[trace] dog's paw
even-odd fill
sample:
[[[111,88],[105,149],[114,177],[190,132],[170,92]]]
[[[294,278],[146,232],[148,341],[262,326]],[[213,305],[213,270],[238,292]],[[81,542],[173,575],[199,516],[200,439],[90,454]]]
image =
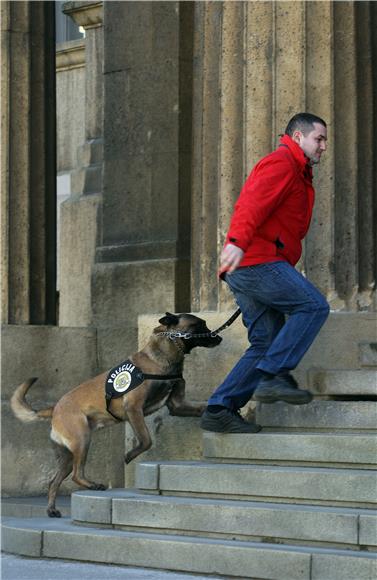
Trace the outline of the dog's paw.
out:
[[[90,489],[98,491],[103,491],[107,489],[108,488],[104,485],[99,483],[93,483],[90,488]]]
[[[60,518],[61,516],[61,512],[58,510],[54,508],[48,508],[47,511],[48,516],[52,518]]]

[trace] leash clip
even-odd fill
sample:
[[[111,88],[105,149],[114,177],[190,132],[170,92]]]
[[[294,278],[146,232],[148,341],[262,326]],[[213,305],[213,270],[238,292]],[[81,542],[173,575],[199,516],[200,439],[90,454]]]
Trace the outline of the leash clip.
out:
[[[187,339],[191,338],[192,334],[188,332],[184,332],[178,331],[174,333],[171,334],[172,338],[178,338]]]

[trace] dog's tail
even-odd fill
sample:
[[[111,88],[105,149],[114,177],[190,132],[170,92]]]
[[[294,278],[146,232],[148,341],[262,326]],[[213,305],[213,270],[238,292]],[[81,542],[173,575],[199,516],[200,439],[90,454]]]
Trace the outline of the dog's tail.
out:
[[[23,422],[32,422],[47,419],[51,419],[54,407],[50,407],[39,411],[36,411],[26,402],[25,397],[29,389],[38,378],[30,378],[30,379],[21,384],[15,391],[10,400],[11,409],[16,417]]]

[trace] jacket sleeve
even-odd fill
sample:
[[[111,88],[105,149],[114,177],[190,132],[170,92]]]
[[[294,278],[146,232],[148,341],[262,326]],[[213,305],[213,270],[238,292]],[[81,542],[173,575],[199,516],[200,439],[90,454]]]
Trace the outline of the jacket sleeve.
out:
[[[256,231],[278,206],[283,202],[290,190],[296,175],[291,163],[288,159],[276,155],[265,158],[260,161],[249,176],[244,185],[235,206],[226,240],[246,251],[250,244]]]

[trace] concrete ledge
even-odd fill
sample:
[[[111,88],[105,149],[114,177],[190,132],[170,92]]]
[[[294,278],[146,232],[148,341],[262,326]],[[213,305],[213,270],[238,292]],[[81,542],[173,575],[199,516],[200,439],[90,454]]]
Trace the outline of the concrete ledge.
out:
[[[312,580],[323,580],[327,579],[336,580],[374,580],[377,576],[377,560],[375,556],[365,558],[361,555],[358,557],[349,556],[345,554],[338,555],[334,553],[330,555],[318,554],[313,554],[312,561]]]
[[[286,461],[295,462],[308,462],[332,464],[348,464],[357,466],[361,464],[370,467],[376,466],[377,460],[377,434],[333,433],[296,433],[292,432],[274,433],[261,431],[257,436],[242,434],[220,434],[204,432],[203,437],[203,456],[212,459],[222,459],[235,462],[240,460],[247,461],[264,461],[282,463]]]
[[[373,401],[320,401],[316,400],[307,405],[296,406],[278,402],[270,405],[264,404],[257,407],[256,418],[257,422],[265,427],[282,428],[300,428],[309,430],[318,429],[339,429],[343,430],[352,429],[364,430],[362,429],[377,430],[377,402]]]
[[[367,367],[377,367],[377,342],[376,341],[372,342],[361,342],[359,345],[359,349],[360,365]]]
[[[25,497],[5,498],[1,500],[1,511],[2,517],[14,517],[21,518],[42,517],[46,516],[47,500],[46,496],[40,496],[36,497]],[[63,517],[71,515],[71,497],[65,496],[66,497],[59,496],[59,510]]]
[[[139,494],[124,498],[114,498],[112,523],[118,526],[146,528],[171,532],[178,529],[180,533],[222,534],[233,537],[242,536],[258,538],[268,541],[267,538],[293,539],[298,542],[307,541],[327,542],[358,545],[358,520],[360,512],[356,510],[256,502],[216,500],[160,496],[143,496]],[[369,516],[368,525],[376,525],[377,513]]]
[[[377,546],[377,522],[376,518],[372,515],[361,515],[360,518],[359,541],[360,545],[370,545]]]
[[[2,518],[1,547],[2,551],[25,556],[40,557],[42,552],[42,530],[37,527],[31,528],[27,526],[23,526],[23,523],[16,520],[16,525],[12,525],[13,522],[6,518]]]
[[[136,493],[123,489],[113,489],[101,492],[95,491],[80,491],[72,494],[72,519],[76,521],[82,522],[104,524],[112,524],[112,504],[114,499],[117,498],[133,497]]]
[[[324,505],[345,505],[357,507],[368,507],[376,504],[377,473],[370,470],[335,469],[320,467],[281,467],[261,465],[227,464],[196,462],[167,462],[159,464],[159,491],[165,494],[184,494],[188,495],[203,494],[209,497],[217,496],[235,499],[256,499],[266,501],[285,501],[296,502],[309,501]],[[146,472],[146,484],[144,484],[144,463],[139,463],[138,468],[138,488],[148,489],[148,468]]]
[[[154,530],[162,530],[167,533],[181,533],[207,535],[223,535],[227,537],[247,539],[255,541],[288,540],[300,544],[308,541],[335,544],[349,544],[358,546],[358,521],[361,513],[356,510],[333,508],[254,502],[233,501],[159,496],[140,497],[135,496],[124,499],[118,498],[113,500],[113,514],[112,523],[117,526],[124,526],[128,528],[142,528]],[[363,535],[364,545],[375,545],[375,531],[377,519],[377,512],[365,516],[365,529]]]
[[[138,533],[110,530],[99,530],[72,525],[66,519],[50,521],[46,518],[31,521],[28,526],[20,526],[17,520],[9,520],[3,523],[3,546],[8,551],[25,555],[25,543],[35,532],[39,538],[43,533],[43,548],[41,554],[34,554],[42,557],[155,568],[202,574],[214,574],[247,579],[260,578],[275,580],[322,580],[326,578],[346,580],[370,580],[375,577],[375,554],[357,552],[350,550],[338,550],[308,547],[279,546],[267,543],[230,541],[169,535]],[[11,541],[15,542],[18,535],[18,546],[23,552],[15,552],[15,545]]]
[[[377,378],[376,371],[364,369],[360,370],[335,370],[337,371],[327,370],[313,369],[308,371],[308,387],[313,394],[322,395],[349,395],[353,396],[362,395],[368,395],[377,396]]]

